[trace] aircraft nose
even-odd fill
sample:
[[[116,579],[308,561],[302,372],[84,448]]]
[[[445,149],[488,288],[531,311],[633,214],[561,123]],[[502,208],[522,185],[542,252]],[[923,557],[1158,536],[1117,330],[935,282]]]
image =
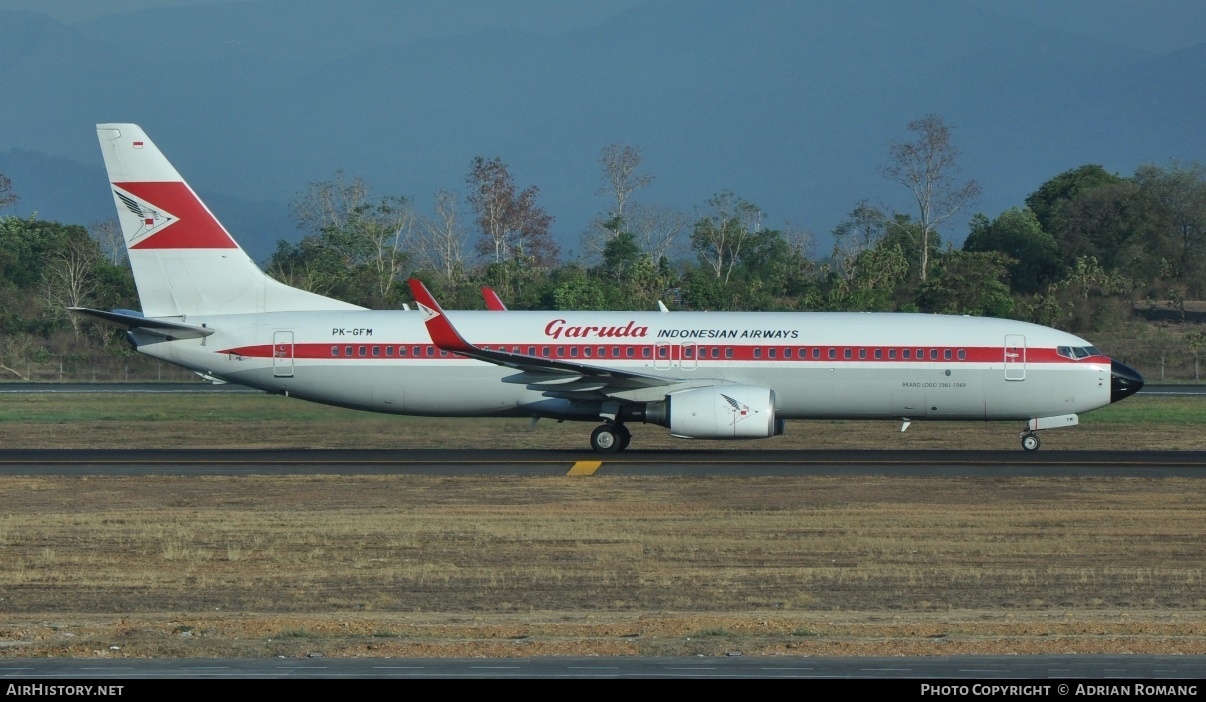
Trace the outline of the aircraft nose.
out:
[[[1111,403],[1115,403],[1132,395],[1139,391],[1144,385],[1143,379],[1133,368],[1112,359],[1111,364],[1112,379],[1111,384]]]

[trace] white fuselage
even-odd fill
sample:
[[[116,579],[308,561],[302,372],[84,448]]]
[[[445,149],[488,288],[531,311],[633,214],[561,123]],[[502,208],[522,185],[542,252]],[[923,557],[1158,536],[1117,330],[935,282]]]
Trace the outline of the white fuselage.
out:
[[[671,378],[667,385],[606,392],[608,398],[625,403],[649,403],[688,388],[733,384],[771,388],[778,418],[883,418],[968,420],[1027,419],[1084,413],[1111,403],[1111,360],[1097,353],[1077,359],[1067,348],[1091,348],[1089,342],[1058,330],[1010,320],[918,314],[861,313],[599,312],[497,312],[455,311],[447,316],[467,341],[478,347]],[[350,310],[187,317],[186,323],[215,330],[209,337],[171,340],[137,330],[130,332],[141,352],[227,381],[323,403],[373,411],[431,416],[530,416],[597,420],[601,396],[590,380],[520,371],[438,350],[419,312]]]

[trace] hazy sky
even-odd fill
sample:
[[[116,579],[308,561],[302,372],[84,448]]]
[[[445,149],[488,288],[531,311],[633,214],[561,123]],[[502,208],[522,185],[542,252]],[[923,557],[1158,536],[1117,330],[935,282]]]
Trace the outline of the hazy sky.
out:
[[[43,13],[63,22],[69,22],[92,19],[100,16],[144,9],[151,7],[214,4],[231,0],[10,0],[0,0],[0,8],[15,10],[25,10]]]
[[[1161,53],[1165,53],[1203,42],[1203,28],[1195,22],[1183,20],[1190,9],[1199,7],[1203,0],[1005,0],[964,0],[970,4],[1001,14],[1029,19],[1041,25],[1098,37],[1119,45]],[[155,7],[250,2],[256,0],[0,0],[0,9],[36,11],[67,23]],[[597,11],[602,4],[618,10],[644,0],[566,0],[586,3]],[[846,2],[850,0],[795,0],[802,2]],[[428,0],[433,3],[443,0]]]

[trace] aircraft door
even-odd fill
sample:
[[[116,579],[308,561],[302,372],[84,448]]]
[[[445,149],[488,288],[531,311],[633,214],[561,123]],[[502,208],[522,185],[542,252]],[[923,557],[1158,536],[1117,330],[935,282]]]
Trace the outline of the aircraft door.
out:
[[[1026,378],[1026,344],[1024,335],[1009,334],[1005,336],[1004,351],[1004,365],[1005,379],[1009,381],[1020,381]]]
[[[699,350],[694,342],[686,342],[681,345],[681,352],[680,365],[683,370],[695,370],[697,367],[697,355]]]
[[[275,331],[273,341],[273,365],[274,377],[294,377],[294,333],[290,331]]]
[[[654,360],[653,365],[654,369],[662,370],[669,369],[672,363],[672,344],[665,342],[656,342],[654,348]]]

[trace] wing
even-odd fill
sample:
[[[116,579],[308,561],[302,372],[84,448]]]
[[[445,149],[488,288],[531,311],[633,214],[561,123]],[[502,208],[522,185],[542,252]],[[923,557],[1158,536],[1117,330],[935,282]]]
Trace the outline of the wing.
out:
[[[494,290],[487,286],[481,289],[484,301],[488,310],[493,311],[507,311],[507,308]]]
[[[481,349],[466,341],[450,322],[442,309],[422,282],[412,278],[408,282],[417,304],[424,317],[425,325],[434,345],[443,350],[497,365],[535,374],[560,376],[568,380],[579,379],[596,381],[598,385],[595,389],[602,392],[643,387],[670,386],[684,381],[679,378],[669,378],[601,366],[590,365],[509,352]]]

